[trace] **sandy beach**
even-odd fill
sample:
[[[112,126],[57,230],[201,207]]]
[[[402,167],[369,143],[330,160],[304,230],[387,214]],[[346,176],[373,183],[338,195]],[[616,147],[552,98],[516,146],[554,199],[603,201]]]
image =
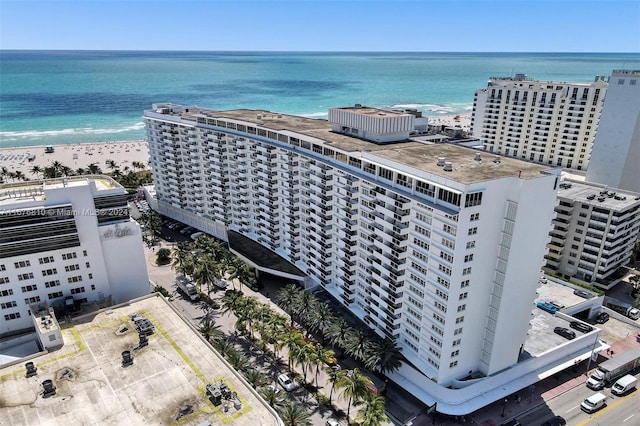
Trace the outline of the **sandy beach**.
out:
[[[464,131],[469,132],[471,131],[471,114],[459,115],[435,116],[428,116],[428,122],[430,126],[438,126],[442,125],[452,127],[461,127]]]
[[[0,167],[5,167],[9,172],[20,171],[29,179],[36,179],[41,178],[41,174],[37,175],[31,172],[33,166],[38,166],[42,169],[57,161],[75,171],[79,168],[86,168],[90,163],[95,163],[105,172],[112,171],[107,166],[106,161],[111,160],[115,161],[121,171],[127,166],[132,169],[132,162],[140,162],[148,168],[149,155],[146,141],[120,141],[104,143],[86,143],[67,145],[54,145],[54,153],[45,153],[45,146],[39,146],[4,148],[0,148]],[[32,162],[28,160],[29,154],[36,155]]]

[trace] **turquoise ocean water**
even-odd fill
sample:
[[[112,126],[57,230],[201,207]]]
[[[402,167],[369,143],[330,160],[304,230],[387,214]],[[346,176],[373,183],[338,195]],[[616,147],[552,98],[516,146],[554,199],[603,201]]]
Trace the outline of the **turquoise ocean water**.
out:
[[[608,75],[616,68],[640,69],[640,54],[474,53],[300,53],[84,51],[6,51],[0,51],[0,147],[144,139],[142,112],[156,102],[170,102],[219,109],[247,108],[325,118],[328,108],[358,103],[376,107],[414,107],[430,116],[471,112],[474,91],[484,87],[489,77],[527,73],[531,78],[561,81],[591,81],[595,75]]]

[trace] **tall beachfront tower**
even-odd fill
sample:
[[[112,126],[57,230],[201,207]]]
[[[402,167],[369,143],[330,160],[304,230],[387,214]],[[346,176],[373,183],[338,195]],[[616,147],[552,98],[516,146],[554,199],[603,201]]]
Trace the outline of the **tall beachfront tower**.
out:
[[[494,77],[490,78],[487,88],[480,89],[475,93],[472,119],[472,134],[483,141],[486,151],[525,160],[571,169],[586,170],[607,87],[603,77],[596,77],[592,83],[574,83],[530,80],[525,74],[516,74],[515,77],[504,78]]]
[[[155,104],[144,115],[159,211],[226,240],[228,230],[236,231],[272,250],[308,274],[307,284],[320,285],[379,334],[397,341],[406,357],[420,373],[407,380],[430,381],[445,387],[465,378],[490,375],[516,364],[526,338],[556,199],[557,169],[447,144],[427,144],[410,140],[415,116],[409,113],[356,106],[330,109],[328,121],[254,110],[217,111],[169,104]]]
[[[30,314],[30,305],[44,301],[50,306],[64,306],[66,297],[72,297],[76,303],[106,302],[119,303],[150,293],[149,284],[139,225],[129,217],[126,190],[108,176],[83,176],[0,185],[0,336],[18,333],[33,328],[33,323]]]
[[[609,86],[595,140],[591,159],[586,177],[588,181],[593,182],[640,193],[640,127],[640,70],[614,70],[610,78]]]

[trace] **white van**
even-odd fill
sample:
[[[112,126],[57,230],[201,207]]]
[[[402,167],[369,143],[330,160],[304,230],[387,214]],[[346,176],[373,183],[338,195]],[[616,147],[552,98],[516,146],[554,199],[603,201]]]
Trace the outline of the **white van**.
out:
[[[611,392],[616,395],[620,395],[624,394],[637,386],[637,378],[632,375],[625,375],[617,381],[615,383],[611,388]]]
[[[596,393],[583,401],[580,408],[588,413],[592,413],[602,408],[606,405],[606,396],[601,393]]]

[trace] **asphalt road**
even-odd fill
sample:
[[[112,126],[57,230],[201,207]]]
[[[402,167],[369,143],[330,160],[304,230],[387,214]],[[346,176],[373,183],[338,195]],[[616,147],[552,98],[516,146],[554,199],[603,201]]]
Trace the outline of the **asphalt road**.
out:
[[[582,401],[596,392],[583,385],[575,388],[551,400],[545,405],[540,406],[525,415],[518,418],[523,425],[540,425],[545,421],[557,415],[564,417],[568,426],[598,425],[603,426],[607,425],[632,426],[640,424],[640,391],[638,390],[621,397],[612,395],[609,388],[599,391],[607,395],[607,405],[602,409],[594,413],[589,414],[581,410],[580,405]]]

